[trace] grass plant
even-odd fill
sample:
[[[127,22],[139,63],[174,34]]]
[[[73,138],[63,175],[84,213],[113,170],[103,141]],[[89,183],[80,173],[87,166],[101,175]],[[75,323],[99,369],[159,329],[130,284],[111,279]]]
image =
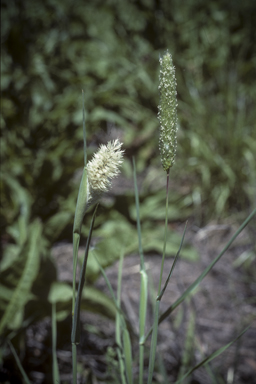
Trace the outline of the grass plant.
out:
[[[177,143],[177,110],[175,69],[173,65],[172,58],[170,54],[167,52],[160,60],[160,83],[159,87],[160,95],[160,102],[158,115],[160,123],[160,135],[159,144],[161,160],[164,171],[166,171],[166,195],[165,218],[165,228],[164,237],[162,258],[155,309],[153,329],[151,342],[149,366],[148,377],[148,384],[152,384],[156,356],[159,314],[160,303],[165,287],[161,293],[162,282],[162,278],[166,253],[166,247],[168,227],[168,214],[169,176],[170,168],[173,166],[175,158]]]
[[[255,4],[248,0],[237,3],[235,7],[222,0],[212,2],[164,0],[156,4],[113,0],[99,7],[98,2],[77,1],[75,7],[69,2],[28,0],[24,2],[3,1],[1,25],[2,40],[1,71],[1,248],[3,255],[0,266],[0,336],[5,356],[21,368],[27,329],[43,319],[52,316],[53,364],[53,381],[58,381],[56,343],[59,315],[68,316],[72,304],[74,381],[76,381],[77,341],[79,337],[79,310],[97,310],[117,320],[118,361],[123,382],[137,382],[130,369],[137,361],[130,352],[138,351],[138,378],[139,384],[157,379],[154,356],[160,359],[156,351],[157,331],[160,324],[192,294],[249,222],[255,215],[255,187],[256,173],[255,160],[256,146],[254,72]],[[91,258],[84,254],[84,266],[87,270],[88,281],[81,298],[84,276],[76,281],[78,265],[77,254],[81,236],[90,238],[91,211],[86,215],[87,208],[97,203],[105,188],[93,189],[87,184],[93,166],[88,169],[87,140],[97,145],[110,126],[119,131],[129,154],[135,157],[133,170],[135,205],[130,191],[121,193],[112,208],[102,199],[103,208],[94,235],[102,240]],[[246,211],[251,213],[220,253],[192,284],[165,311],[161,311],[161,301],[180,254],[193,255],[177,234],[168,233],[168,220],[183,220],[193,215],[198,226],[232,215],[230,219],[241,223]],[[121,305],[122,282],[118,287],[118,293],[110,292],[111,300],[91,286],[101,272],[118,258],[135,252],[138,248],[140,257],[140,293],[138,342],[130,344],[129,329]],[[176,112],[175,81],[167,82],[168,97],[160,93],[162,106],[158,113],[159,120],[166,128],[160,132],[160,156],[167,180],[159,173],[156,130],[158,126],[156,115],[158,56],[167,44],[175,56],[178,98],[179,104]],[[73,224],[73,288],[66,282],[56,281],[57,269],[50,254],[56,243],[68,240]],[[149,278],[143,255],[153,251],[163,254],[158,287],[154,293],[154,304],[148,303]],[[246,250],[234,261],[234,265],[247,271],[243,279],[255,280],[255,250]],[[166,282],[161,280],[166,254],[174,254],[178,251]],[[83,170],[74,223],[72,223],[77,194],[77,178],[81,164],[83,139]],[[138,194],[136,173],[140,174],[148,170],[148,180]],[[154,326],[146,328],[149,305],[156,309]],[[82,111],[76,98],[82,83],[85,88]],[[150,377],[148,373],[148,344],[154,328],[151,349]],[[132,174],[129,159],[125,159],[124,173],[128,179]],[[178,124],[178,163],[172,167],[175,154],[176,136]],[[168,193],[168,184],[177,180],[177,188]],[[169,55],[165,55],[161,65],[169,65]],[[165,111],[173,120],[166,127]],[[164,233],[156,223],[165,222]],[[83,114],[83,131],[79,128]],[[138,247],[135,226],[135,219],[137,223]],[[154,187],[148,191],[153,179]],[[105,274],[107,287],[111,288]],[[161,73],[160,83],[165,81]]]
[[[165,224],[162,258],[156,298],[154,306],[154,323],[146,335],[145,331],[148,299],[148,276],[145,266],[142,242],[142,235],[140,219],[140,209],[135,160],[133,157],[133,171],[139,252],[140,258],[140,273],[139,336],[138,344],[139,356],[139,369],[138,380],[139,384],[152,384],[154,379],[155,364],[157,348],[158,325],[169,316],[174,309],[184,301],[201,282],[256,213],[256,209],[251,213],[221,252],[213,261],[179,298],[164,312],[160,316],[160,304],[178,259],[184,240],[187,224],[186,224],[179,248],[168,276],[162,287],[162,280],[166,250],[166,245],[168,234],[168,205],[170,169],[174,164],[177,142],[176,138],[177,124],[176,80],[171,55],[167,52],[160,60],[160,104],[159,108],[160,134],[160,151],[163,168],[166,173],[166,191]],[[118,143],[114,142],[105,148],[101,148],[90,163],[85,165],[79,192],[74,223],[74,259],[73,304],[72,308],[73,318],[72,334],[73,376],[73,384],[77,382],[76,366],[77,362],[76,346],[80,340],[80,331],[79,322],[82,290],[85,282],[85,274],[90,242],[97,209],[97,204],[94,211],[87,241],[83,264],[81,271],[78,289],[76,294],[76,283],[75,279],[76,273],[77,255],[83,218],[89,203],[94,204],[109,187],[111,178],[116,175],[122,159],[122,152]],[[116,308],[116,351],[119,365],[120,383],[125,384],[134,384],[133,369],[133,360],[131,338],[121,306],[123,253],[120,258],[117,291],[116,297],[103,268],[99,266],[109,289]],[[195,314],[192,313],[188,328],[182,363],[177,384],[183,381],[198,368],[209,363],[213,359],[221,354],[234,342],[240,338],[249,327],[245,329],[232,341],[206,357],[194,367],[190,369],[194,341],[193,337],[195,326]],[[150,355],[148,365],[148,373],[145,377],[145,343],[151,332]],[[86,150],[86,142],[84,138],[84,152]],[[109,175],[105,181],[104,177],[107,173]],[[103,157],[108,152],[108,158]],[[84,124],[84,137],[86,137]],[[106,164],[110,160],[110,165]]]
[[[157,291],[155,295],[153,325],[146,331],[146,325],[149,289],[148,282],[149,277],[145,265],[142,241],[142,232],[140,218],[140,201],[137,183],[136,161],[133,157],[133,172],[140,267],[139,331],[137,344],[132,343],[132,339],[125,315],[121,307],[123,251],[120,256],[117,295],[113,290],[104,270],[95,256],[96,261],[109,289],[116,311],[116,333],[115,338],[120,380],[121,384],[132,384],[137,382],[134,372],[133,350],[137,348],[139,357],[138,370],[138,384],[152,384],[155,380],[155,361],[159,360],[159,366],[166,383],[167,377],[161,357],[157,355],[157,341],[159,325],[193,292],[224,254],[236,238],[256,214],[256,207],[251,213],[213,261],[171,306],[161,313],[161,301],[178,260],[183,244],[187,227],[186,223],[182,238],[167,278],[163,283],[163,274],[168,234],[168,206],[170,170],[174,163],[176,148],[176,137],[177,127],[175,79],[174,70],[170,55],[168,51],[160,61],[161,66],[166,65],[166,69],[161,68],[160,81],[160,94],[159,121],[163,124],[160,135],[160,151],[163,168],[166,173],[166,187],[165,220],[162,258]],[[73,276],[72,303],[72,331],[71,336],[72,350],[73,384],[78,383],[77,372],[77,346],[80,342],[80,315],[89,251],[99,200],[105,191],[109,189],[112,179],[118,174],[123,155],[119,141],[109,142],[107,146],[101,146],[90,162],[87,162],[86,137],[85,118],[83,118],[84,146],[84,166],[78,195],[73,228]],[[39,263],[39,255],[36,245],[42,231],[40,223],[36,221],[34,226],[29,228],[29,233],[24,232],[20,242],[21,254],[24,247],[27,251],[27,255],[24,261],[25,266],[19,279],[18,288],[12,297],[0,324],[3,329],[11,317],[21,295],[27,294],[35,277]],[[194,343],[193,336],[196,320],[193,312],[188,327],[181,368],[176,384],[183,382],[197,369],[205,365],[209,369],[208,365],[211,361],[222,353],[245,333],[250,326],[241,331],[239,335],[230,342],[204,358],[192,368],[191,360]],[[57,298],[63,287],[57,286],[57,290],[53,291],[50,296],[52,311],[52,349],[53,383],[59,383],[60,379],[57,357],[57,332],[56,309]],[[88,208],[95,205],[91,220],[79,281],[77,286],[76,276],[79,244],[84,217]],[[25,382],[30,383],[17,354],[10,340],[8,343]],[[149,350],[146,343],[151,334],[151,340]],[[173,102],[168,101],[169,96],[173,97]],[[149,351],[149,361],[146,357]],[[165,107],[161,107],[161,101]]]
[[[77,383],[77,346],[80,342],[80,315],[82,294],[85,282],[85,276],[91,238],[99,200],[103,193],[109,189],[111,185],[111,181],[119,172],[119,168],[122,162],[123,151],[121,149],[121,145],[117,140],[113,142],[109,142],[107,146],[102,146],[90,162],[87,163],[87,155],[86,132],[85,120],[84,99],[84,92],[83,95],[83,124],[84,158],[84,165],[77,201],[73,229],[73,285],[72,308],[72,331],[71,335],[72,351],[73,383]],[[82,226],[84,217],[88,207],[96,204],[92,218],[80,275],[78,287],[76,292],[76,280],[78,253]]]

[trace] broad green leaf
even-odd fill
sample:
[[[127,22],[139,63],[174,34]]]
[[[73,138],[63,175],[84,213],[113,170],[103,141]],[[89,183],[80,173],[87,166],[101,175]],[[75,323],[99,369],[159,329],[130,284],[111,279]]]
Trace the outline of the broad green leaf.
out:
[[[0,272],[2,272],[11,266],[19,256],[21,251],[21,247],[18,245],[14,244],[10,244],[5,247],[0,265]]]
[[[53,283],[52,283],[48,297],[48,301],[53,304],[54,303],[70,301],[72,298],[72,291],[73,293],[71,286],[65,283],[59,282],[55,282]]]
[[[115,318],[116,310],[115,306],[112,300],[105,294],[99,290],[94,287],[90,286],[86,286],[83,290],[82,297],[84,301],[82,299],[81,305],[81,309],[83,309],[96,313],[100,314],[103,316],[113,319]]]
[[[42,226],[40,222],[36,220],[30,226],[28,246],[24,249],[27,251],[25,257],[26,259],[24,267],[20,272],[17,284],[13,290],[13,293],[10,300],[7,305],[1,320],[0,323],[0,334],[7,327],[9,328],[11,324],[16,313],[22,310],[29,298],[30,290],[39,270],[40,260],[40,240],[42,232]],[[20,325],[15,321],[15,329]]]
[[[158,191],[153,195],[148,196],[144,199],[142,201],[140,205],[140,215],[141,221],[147,220],[151,220],[155,221],[160,220],[165,220],[165,198],[166,198],[164,189],[163,191]],[[191,209],[185,207],[180,195],[175,192],[169,192],[169,199],[168,220],[174,220],[186,218],[190,215]],[[130,214],[135,221],[136,217],[136,208],[134,204],[130,208]]]
[[[60,211],[49,219],[45,224],[44,229],[44,234],[47,239],[52,242],[54,242],[58,237],[70,221],[72,217],[72,215],[70,212]]]
[[[136,250],[138,246],[138,243],[136,231],[128,222],[122,215],[114,211],[111,216],[111,219],[104,223],[100,229],[94,231],[94,236],[100,237],[100,241],[96,245],[94,249],[89,254],[88,262],[87,267],[87,275],[89,279],[94,279],[99,273],[99,267],[97,262],[93,254],[94,253],[103,268],[112,264],[114,261],[119,259],[121,252],[128,254]]]
[[[148,225],[148,229],[146,226],[142,226],[142,241],[144,252],[155,251],[161,254],[163,250],[164,226],[165,225],[159,226]],[[173,231],[170,231],[167,236],[166,251],[166,256],[175,256],[179,247],[182,237],[181,235]],[[180,252],[180,257],[181,257],[190,261],[198,261],[199,257],[197,250],[190,245],[185,243],[182,248]]]

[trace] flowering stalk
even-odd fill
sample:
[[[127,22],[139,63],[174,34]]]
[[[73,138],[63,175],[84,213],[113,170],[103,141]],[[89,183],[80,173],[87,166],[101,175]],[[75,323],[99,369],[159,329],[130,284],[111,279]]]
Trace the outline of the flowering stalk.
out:
[[[103,193],[107,191],[111,185],[111,180],[120,172],[119,168],[123,160],[123,150],[121,150],[122,144],[117,140],[112,142],[108,142],[107,146],[101,145],[99,151],[94,154],[92,160],[87,163],[83,170],[82,180],[81,180],[77,202],[74,222],[73,231],[73,298],[72,313],[74,316],[75,298],[75,285],[76,277],[77,257],[82,224],[84,217],[88,207],[98,202]]]
[[[111,182],[114,177],[117,176],[120,171],[120,167],[123,161],[123,152],[124,152],[121,148],[122,144],[118,140],[114,140],[116,141],[110,142],[106,145],[101,145],[99,151],[94,154],[92,160],[88,162],[87,167],[87,174],[88,178],[87,189],[87,204],[90,205],[95,203],[99,200],[103,193],[109,190],[111,186]]]
[[[148,384],[152,384],[155,361],[157,342],[160,302],[162,297],[161,292],[162,277],[166,250],[167,233],[168,225],[168,200],[169,178],[169,172],[174,163],[176,153],[177,141],[176,134],[177,136],[177,110],[175,69],[173,65],[171,54],[167,51],[161,59],[160,57],[160,82],[159,86],[160,96],[160,104],[158,108],[158,117],[160,124],[160,133],[159,142],[160,156],[163,168],[167,175],[166,184],[166,204],[165,227],[164,241],[160,275],[154,315],[154,322],[151,343],[149,364],[148,377]]]
[[[102,145],[91,161],[86,164],[86,142],[85,127],[84,129],[84,167],[77,200],[73,230],[73,288],[72,311],[72,336],[71,334],[72,350],[73,380],[73,384],[77,383],[77,375],[76,346],[79,342],[79,315],[81,294],[84,283],[85,270],[80,278],[78,293],[76,298],[76,276],[78,253],[82,224],[86,212],[88,207],[98,202],[103,193],[107,191],[111,185],[111,180],[120,172],[119,169],[123,160],[123,150],[121,150],[122,144],[117,140],[108,143],[107,146]],[[84,270],[86,267],[86,262],[88,254],[90,240],[88,236],[87,254],[85,255]],[[93,221],[90,231],[90,237],[93,227]],[[93,216],[94,221],[96,209]]]
[[[177,96],[176,87],[175,68],[173,65],[171,54],[167,51],[164,56],[160,60],[160,82],[159,86],[160,96],[160,104],[158,107],[158,117],[160,124],[160,132],[159,143],[160,155],[163,168],[166,171],[173,166],[175,158],[177,143],[177,103],[176,94]]]
[[[161,269],[158,290],[158,296],[160,295],[163,269],[165,256],[167,235],[168,217],[168,200],[169,178],[169,172],[174,163],[176,153],[177,141],[177,113],[176,86],[175,69],[173,65],[171,54],[167,51],[164,56],[160,60],[160,83],[159,87],[160,93],[160,102],[158,116],[160,123],[160,129],[159,146],[162,165],[167,174],[166,191],[166,207],[165,230],[165,234]]]

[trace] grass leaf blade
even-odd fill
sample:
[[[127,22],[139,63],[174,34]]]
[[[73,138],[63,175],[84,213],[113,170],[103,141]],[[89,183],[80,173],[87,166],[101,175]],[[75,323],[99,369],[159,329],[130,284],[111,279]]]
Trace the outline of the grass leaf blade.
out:
[[[175,301],[160,317],[159,320],[159,324],[181,303],[185,300],[188,295],[199,285],[204,278],[218,261],[223,255],[236,238],[240,233],[246,226],[256,213],[256,207],[253,211],[247,218],[232,237],[221,252],[213,261],[202,273],[187,289],[180,297],[180,298]]]
[[[185,227],[181,241],[178,251],[176,255],[170,271],[164,286],[158,298],[158,300],[162,300],[161,299],[166,289],[169,282],[171,276],[174,269],[182,248],[183,243],[188,222],[186,222]]]
[[[133,383],[132,364],[132,353],[131,342],[129,333],[127,329],[124,329],[123,334],[123,348],[124,352],[125,368],[127,380],[128,384],[132,384]]]
[[[249,325],[233,340],[224,346],[220,348],[204,359],[198,364],[187,372],[182,378],[175,382],[177,383],[174,384],[177,384],[181,382],[193,372],[200,367],[207,363],[208,363],[216,357],[220,355],[222,353],[228,348],[244,334],[251,326],[252,325]]]
[[[150,384],[152,383],[155,361],[157,344],[158,326],[159,310],[160,302],[158,299],[156,302],[154,316],[154,320],[152,338],[151,340],[150,353],[149,367],[148,374],[148,379],[147,383]]]
[[[88,236],[86,246],[83,263],[80,275],[78,290],[75,305],[73,324],[72,327],[71,342],[75,344],[79,344],[80,340],[80,311],[82,292],[85,281],[85,275],[88,256],[90,243],[94,224],[95,219],[98,206],[98,204],[97,204],[94,211]]]
[[[23,368],[19,358],[11,342],[8,339],[8,344],[15,359],[21,373],[24,380],[26,384],[31,384],[31,383],[26,373]]]

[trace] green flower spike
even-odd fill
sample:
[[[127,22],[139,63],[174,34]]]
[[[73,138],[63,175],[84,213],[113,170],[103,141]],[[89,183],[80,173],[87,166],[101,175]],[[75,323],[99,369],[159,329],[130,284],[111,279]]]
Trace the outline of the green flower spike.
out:
[[[158,117],[160,124],[160,131],[159,146],[162,165],[164,170],[167,171],[173,166],[175,158],[177,143],[177,108],[175,68],[173,65],[171,54],[167,51],[161,59],[160,57],[160,82],[159,86],[160,96],[160,104],[158,107]]]

